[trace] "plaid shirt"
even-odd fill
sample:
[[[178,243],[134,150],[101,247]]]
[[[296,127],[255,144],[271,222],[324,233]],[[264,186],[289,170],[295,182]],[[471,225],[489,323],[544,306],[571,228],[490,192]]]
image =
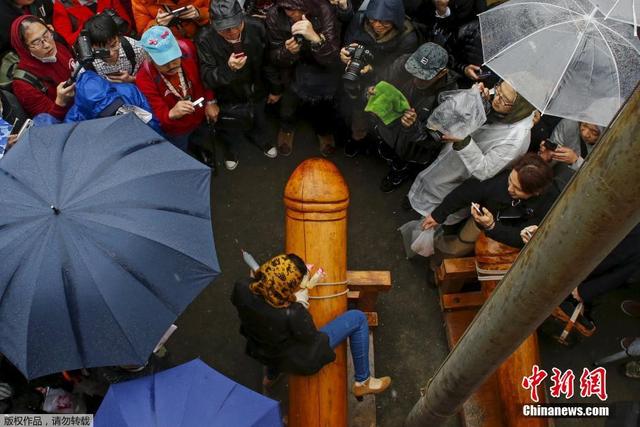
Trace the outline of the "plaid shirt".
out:
[[[106,77],[107,74],[116,73],[127,71],[134,77],[145,58],[145,53],[138,41],[128,37],[125,37],[131,45],[135,54],[136,62],[135,68],[131,74],[131,64],[126,55],[124,48],[121,46],[119,50],[119,54],[117,62],[112,65],[107,63],[101,59],[95,59],[92,64],[96,72],[100,75]]]

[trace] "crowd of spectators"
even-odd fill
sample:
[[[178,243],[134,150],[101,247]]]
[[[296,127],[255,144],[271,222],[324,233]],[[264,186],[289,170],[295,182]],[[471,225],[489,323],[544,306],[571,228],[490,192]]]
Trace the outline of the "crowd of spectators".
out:
[[[437,257],[467,255],[480,231],[501,243],[522,248],[571,177],[586,161],[605,130],[597,125],[540,115],[510,84],[482,67],[482,49],[477,15],[488,8],[482,0],[252,0],[242,4],[233,0],[0,0],[0,96],[3,120],[18,124],[29,117],[38,124],[81,121],[132,112],[176,146],[214,167],[214,138],[222,143],[225,169],[234,170],[239,164],[236,145],[245,141],[255,145],[268,159],[292,154],[298,117],[308,118],[317,136],[320,153],[327,158],[344,146],[344,156],[377,155],[388,161],[389,173],[381,179],[380,190],[390,192],[413,180],[404,205],[422,217],[411,232],[428,233],[438,229],[432,245]],[[442,92],[471,87],[479,91],[486,104],[486,123],[463,139],[431,133],[426,124]],[[569,298],[589,304],[599,295],[624,284],[640,267],[640,227],[636,227]],[[364,110],[370,98],[376,95],[376,85],[384,80],[397,88],[410,104],[399,118],[389,123]],[[279,126],[277,136],[269,139],[267,110],[272,110]],[[20,141],[10,137],[7,149]]]

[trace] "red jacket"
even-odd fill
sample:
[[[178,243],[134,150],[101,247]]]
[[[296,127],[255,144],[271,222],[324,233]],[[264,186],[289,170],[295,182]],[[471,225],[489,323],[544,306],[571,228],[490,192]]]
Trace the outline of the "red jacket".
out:
[[[133,20],[128,11],[119,0],[97,0],[97,6],[95,14],[89,7],[81,5],[77,0],[54,0],[54,7],[53,24],[55,29],[70,45],[74,44],[85,22],[97,13],[100,13],[106,9],[114,9],[117,14],[126,21],[134,29]]]
[[[72,54],[64,45],[56,42],[57,52],[56,57],[58,62],[52,63],[44,63],[33,57],[28,49],[21,40],[19,34],[19,27],[23,20],[30,15],[24,15],[13,21],[11,28],[11,43],[19,58],[18,68],[35,75],[44,85],[47,89],[46,94],[42,92],[32,85],[22,80],[15,79],[12,84],[13,91],[25,111],[31,116],[41,113],[48,113],[61,120],[65,115],[72,102],[67,107],[61,107],[55,104],[57,86],[60,82],[68,80],[72,73],[74,61]]]
[[[147,59],[136,75],[136,84],[140,90],[144,94],[152,108],[154,114],[159,120],[162,130],[170,135],[181,135],[190,133],[198,127],[205,119],[204,102],[202,107],[196,107],[195,112],[175,120],[169,118],[169,112],[180,99],[171,93],[164,82],[155,66]],[[182,52],[182,69],[188,84],[191,88],[192,100],[196,100],[201,97],[205,97],[205,102],[216,98],[212,90],[205,89],[200,77],[198,65],[198,60],[195,47],[191,41],[185,40],[178,40],[179,45]]]

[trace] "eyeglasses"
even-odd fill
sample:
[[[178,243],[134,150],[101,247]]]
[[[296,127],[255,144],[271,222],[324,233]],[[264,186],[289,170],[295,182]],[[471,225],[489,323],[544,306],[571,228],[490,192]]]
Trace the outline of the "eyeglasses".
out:
[[[29,47],[36,49],[45,47],[45,43],[47,44],[52,42],[53,38],[53,33],[48,29],[47,29],[40,38],[38,38],[34,40],[29,43]]]
[[[502,92],[501,87],[501,86],[503,82],[500,82],[495,85],[494,90],[495,88],[495,96],[502,105],[506,107],[512,107],[517,99],[517,95],[516,94],[516,99],[510,100],[506,98]]]

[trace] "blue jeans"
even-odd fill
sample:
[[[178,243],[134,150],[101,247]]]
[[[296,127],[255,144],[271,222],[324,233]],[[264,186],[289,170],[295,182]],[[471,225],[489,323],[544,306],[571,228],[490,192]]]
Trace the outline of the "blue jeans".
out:
[[[348,338],[350,339],[350,346],[355,372],[355,380],[359,382],[364,382],[370,376],[368,352],[369,348],[369,332],[367,319],[363,312],[359,310],[349,310],[328,323],[319,330],[328,335],[331,348],[335,348]]]

